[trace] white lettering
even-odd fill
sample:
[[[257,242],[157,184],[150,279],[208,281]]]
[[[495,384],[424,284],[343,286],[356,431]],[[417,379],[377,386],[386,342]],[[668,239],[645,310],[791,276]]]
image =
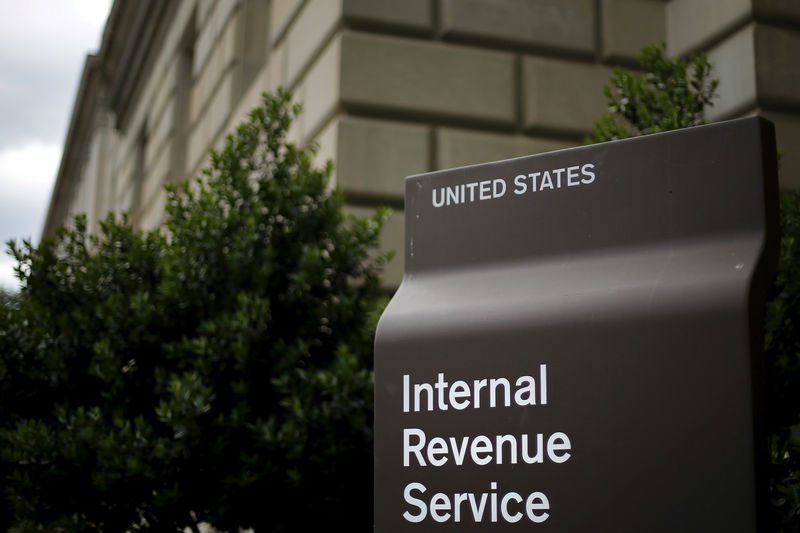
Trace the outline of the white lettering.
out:
[[[437,381],[435,387],[438,393],[438,405],[439,409],[444,411],[448,409],[448,405],[445,401],[444,391],[448,388],[448,383],[444,379],[444,373],[439,373]]]
[[[508,511],[508,504],[509,500],[513,499],[520,504],[522,501],[522,496],[515,492],[509,492],[502,498],[501,503],[501,513],[504,520],[511,523],[515,523],[519,521],[523,516],[521,512],[518,512],[511,515]]]
[[[509,434],[496,434],[493,440],[485,435],[454,437],[434,436],[430,439],[423,429],[406,427],[403,431],[403,467],[418,466],[425,466],[441,467],[452,459],[456,466],[463,466],[469,449],[469,457],[474,464],[481,466],[491,464],[517,464],[520,459],[526,464],[542,464],[546,459],[554,463],[563,463],[571,459],[571,441],[564,432],[555,432],[546,436],[542,433],[517,435]]]
[[[467,501],[475,524],[483,522],[488,507],[488,521],[495,523],[501,520],[510,523],[517,523],[524,517],[535,523],[542,523],[549,518],[550,503],[546,495],[540,491],[531,492],[525,499],[519,492],[513,491],[503,494],[498,494],[498,482],[491,481],[489,492],[476,493],[472,492],[453,493],[452,498],[447,494],[438,491],[430,499],[429,503],[417,496],[422,496],[428,490],[425,485],[417,482],[409,483],[404,490],[404,501],[415,509],[403,512],[403,516],[408,522],[417,523],[422,522],[429,515],[435,521],[441,523],[451,521],[458,523],[462,521],[462,506]],[[512,512],[509,508],[512,501],[518,506],[522,505],[524,513],[520,510]]]
[[[441,192],[441,196],[439,200],[437,201],[436,189],[433,189],[432,194],[433,195],[432,202],[433,206],[436,208],[442,207],[444,205],[445,197],[443,188],[438,190]]]
[[[537,190],[537,180],[538,178],[541,174],[541,172],[536,172],[534,173],[529,173],[528,176],[531,177],[531,192],[536,192]]]
[[[498,198],[504,196],[506,191],[506,184],[505,180],[501,179],[495,179],[493,182],[493,198]]]
[[[523,460],[526,464],[543,463],[543,434],[540,433],[536,435],[536,454],[532,456],[529,455],[529,451],[528,434],[522,434],[522,456]]]
[[[545,171],[543,174],[542,180],[540,185],[540,189],[543,190],[546,188],[552,190],[554,189],[554,186],[549,171]]]
[[[461,504],[468,500],[468,493],[456,493],[454,496],[454,522],[461,522]]]
[[[486,387],[487,383],[487,379],[482,379],[480,380],[474,380],[474,401],[473,403],[475,409],[480,407],[480,390],[485,387]]]
[[[519,376],[512,382],[504,377],[475,379],[471,382],[456,379],[452,384],[448,382],[445,373],[439,372],[434,382],[412,383],[410,374],[403,375],[403,396],[402,400],[403,412],[419,412],[423,410],[432,411],[437,410],[446,411],[451,408],[461,410],[471,407],[476,409],[482,407],[482,401],[488,401],[488,407],[510,407],[513,401],[515,405],[525,407],[537,405],[537,380],[538,382],[538,404],[547,405],[547,364],[540,364],[538,379],[532,375]]]
[[[588,184],[592,183],[595,179],[595,173],[590,170],[594,170],[594,164],[588,164],[582,165],[581,172],[586,177],[580,181],[584,184]]]
[[[487,496],[486,492],[481,494],[480,505],[476,505],[475,497],[475,493],[470,493],[469,496],[470,504],[475,522],[481,522],[485,508]]]
[[[577,165],[572,165],[559,168],[519,174],[513,177],[513,193],[518,196],[531,192],[560,189],[566,187],[572,187],[591,184],[596,180],[595,163],[585,163]],[[505,196],[508,190],[510,179],[496,178],[489,180],[475,181],[449,186],[441,187],[432,190],[432,205],[436,208],[501,198]],[[530,186],[525,182],[530,178]]]
[[[502,385],[504,389],[504,404],[506,407],[510,406],[510,385],[509,381],[505,378],[494,378],[490,380],[490,407],[496,407],[496,394],[498,386]]]
[[[451,507],[449,498],[444,493],[437,493],[432,497],[430,507],[431,517],[436,521],[441,523],[447,521],[451,516],[449,512],[445,512],[444,514],[440,514],[439,511],[449,511]]]
[[[526,513],[529,519],[535,523],[542,523],[549,517],[549,513],[546,512],[539,514],[535,511],[546,511],[550,509],[548,499],[542,492],[534,492],[529,495],[526,500]]]
[[[562,463],[568,460],[571,455],[568,450],[571,450],[571,445],[569,437],[565,434],[561,432],[556,432],[550,436],[547,442],[547,453],[550,460],[556,463]],[[566,450],[565,453],[559,455],[557,452]]]
[[[490,487],[492,491],[490,495],[491,499],[491,522],[497,522],[497,495],[495,491],[497,490],[497,482],[491,482]]]
[[[462,410],[469,406],[469,399],[461,400],[461,398],[469,398],[470,394],[469,385],[465,382],[460,380],[454,382],[450,388],[449,395],[449,402],[456,410]]]
[[[433,400],[433,390],[430,384],[426,383],[420,384],[414,384],[414,411],[419,413],[420,407],[421,392],[427,391],[428,403],[428,411],[432,411],[434,403]]]
[[[489,180],[479,182],[479,196],[480,200],[485,200],[490,199],[491,189],[491,181]]]
[[[527,189],[525,182],[526,176],[523,174],[517,175],[514,179],[515,188],[514,190],[514,194],[519,195],[524,194]]]
[[[547,368],[546,364],[540,364],[540,373],[539,377],[540,381],[540,405],[547,405]]]
[[[567,168],[567,183],[568,187],[580,185],[578,178],[579,176],[578,171],[580,167],[578,166],[571,166]]]
[[[561,177],[565,170],[565,168],[561,168],[557,169],[554,169],[553,172],[556,176],[557,180],[557,188],[561,189]]]
[[[427,448],[427,454],[429,462],[434,466],[443,466],[447,461],[448,448],[447,443],[442,437],[434,437],[430,442]]]
[[[411,491],[416,490],[423,494],[426,490],[426,487],[420,483],[410,483],[405,487],[404,494],[404,498],[406,502],[417,507],[420,510],[418,514],[414,515],[406,511],[403,513],[403,517],[408,521],[414,523],[418,523],[425,519],[427,512],[427,507],[424,501],[411,496]]]
[[[470,451],[473,462],[478,465],[485,465],[491,462],[492,443],[490,439],[483,435],[479,435],[472,440],[471,449]],[[482,456],[481,454],[486,454]]]
[[[404,467],[410,467],[410,454],[413,453],[416,455],[417,461],[420,466],[427,466],[422,456],[421,451],[424,448],[426,440],[426,435],[421,429],[413,428],[406,428],[403,432],[403,447]],[[411,437],[413,436],[417,437],[417,444],[413,445],[411,443]]]
[[[457,442],[454,437],[449,437],[450,446],[453,451],[453,455],[456,465],[462,466],[465,455],[469,438],[464,436],[462,439],[461,449],[458,448]]]
[[[532,405],[536,405],[536,391],[534,379],[530,376],[520,376],[517,380],[515,384],[518,387],[514,395],[514,400],[517,405],[521,406]]]
[[[517,464],[517,441],[515,436],[511,435],[497,435],[496,440],[496,460],[497,464],[503,464],[502,449],[503,443],[507,443],[510,454],[510,464]]]
[[[478,184],[477,182],[467,183],[467,187],[470,193],[470,202],[474,202],[475,200],[475,195],[474,191]]]
[[[446,205],[451,205],[451,199],[453,204],[459,204],[458,189],[453,187],[449,187],[446,189],[447,195]]]
[[[409,396],[410,382],[410,377],[407,373],[403,377],[403,412],[408,413],[410,409],[410,400]]]

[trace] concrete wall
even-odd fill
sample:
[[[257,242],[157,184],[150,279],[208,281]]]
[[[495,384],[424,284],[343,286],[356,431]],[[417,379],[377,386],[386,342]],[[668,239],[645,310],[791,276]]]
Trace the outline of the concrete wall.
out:
[[[377,204],[391,205],[396,212],[384,234],[385,246],[399,252],[387,271],[387,284],[394,287],[401,277],[403,180],[406,175],[575,146],[590,130],[593,120],[606,110],[602,90],[613,65],[630,66],[642,45],[665,39],[671,54],[707,51],[721,80],[719,101],[710,114],[712,121],[759,113],[776,122],[779,145],[785,150],[781,180],[785,186],[800,187],[800,151],[794,148],[800,138],[800,64],[793,55],[800,47],[800,4],[791,0],[224,0],[176,0],[165,5],[150,0],[162,10],[160,19],[141,30],[155,46],[143,47],[140,72],[124,106],[110,98],[96,102],[97,124],[78,146],[67,146],[67,150],[83,150],[84,161],[79,171],[59,177],[70,212],[87,211],[94,220],[110,209],[127,209],[143,228],[160,223],[165,197],[162,184],[196,175],[205,163],[209,147],[219,147],[225,136],[258,102],[261,91],[289,87],[306,110],[289,132],[294,141],[320,143],[319,159],[332,158],[336,165],[336,180],[356,213]],[[109,57],[125,46],[111,37],[123,33],[130,20],[113,12],[104,42]],[[117,0],[114,9],[121,14],[133,0]]]

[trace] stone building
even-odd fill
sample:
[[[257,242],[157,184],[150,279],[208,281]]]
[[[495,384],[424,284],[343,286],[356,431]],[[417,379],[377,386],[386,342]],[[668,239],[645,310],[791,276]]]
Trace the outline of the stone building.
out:
[[[406,175],[579,145],[596,117],[606,109],[602,89],[613,65],[631,65],[641,45],[664,40],[671,55],[707,51],[721,81],[719,97],[709,117],[712,121],[760,113],[776,123],[782,157],[782,186],[800,188],[800,60],[800,1],[785,0],[115,0],[98,53],[87,58],[44,228],[45,236],[76,213],[87,213],[91,229],[110,210],[127,210],[138,225],[150,229],[161,221],[165,197],[162,184],[196,175],[206,160],[208,148],[220,146],[226,134],[258,103],[260,93],[285,86],[304,104],[304,112],[290,132],[294,141],[320,143],[319,157],[335,161],[337,179],[353,211],[360,212],[376,204],[390,205],[398,211],[384,233],[385,246],[402,251],[403,180]],[[390,286],[399,283],[403,259],[396,259],[387,272]]]

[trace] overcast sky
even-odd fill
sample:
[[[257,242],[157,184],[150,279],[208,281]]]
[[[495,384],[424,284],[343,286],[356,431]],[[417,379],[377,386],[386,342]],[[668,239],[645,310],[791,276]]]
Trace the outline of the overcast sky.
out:
[[[7,254],[6,240],[30,238],[38,242],[59,163],[64,139],[86,55],[97,51],[112,0],[0,0],[0,242],[2,246],[0,257],[0,287],[13,288],[18,285],[13,275],[13,260]]]

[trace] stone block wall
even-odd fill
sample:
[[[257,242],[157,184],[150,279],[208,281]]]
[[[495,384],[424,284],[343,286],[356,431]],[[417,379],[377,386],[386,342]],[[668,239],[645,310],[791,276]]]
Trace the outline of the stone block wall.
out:
[[[411,2],[344,0],[329,2],[275,0],[271,9],[271,52],[284,67],[275,71],[267,86],[287,85],[305,106],[305,114],[292,133],[297,142],[320,142],[320,155],[336,161],[336,179],[351,203],[359,209],[381,203],[397,209],[385,233],[388,247],[399,253],[388,269],[388,285],[397,285],[402,273],[402,202],[406,175],[553,150],[580,144],[595,118],[606,109],[601,90],[610,72],[609,65],[630,62],[640,46],[654,38],[648,35],[635,36],[613,16],[602,19],[600,5],[594,0],[491,1],[483,0],[418,0]],[[647,12],[656,39],[663,39],[666,19],[665,3],[660,0],[641,0],[637,2],[608,2],[625,17],[636,16],[637,10]]]
[[[387,286],[397,286],[402,274],[402,216],[404,176],[579,145],[605,107],[602,89],[614,65],[631,66],[641,46],[664,39],[671,55],[707,51],[721,80],[720,97],[709,118],[719,120],[759,113],[776,122],[783,157],[782,185],[800,188],[800,150],[793,149],[800,137],[800,64],[793,55],[800,46],[800,4],[792,0],[165,0],[140,0],[161,10],[159,19],[150,22],[147,43],[139,43],[141,69],[126,82],[132,87],[126,100],[114,99],[114,79],[124,79],[111,65],[110,98],[97,100],[97,113],[112,117],[86,137],[85,145],[105,148],[85,151],[89,159],[75,175],[58,177],[72,193],[71,211],[82,209],[96,217],[110,209],[128,209],[143,228],[159,223],[165,199],[162,184],[196,175],[205,163],[209,147],[219,147],[224,138],[258,101],[260,93],[284,86],[304,105],[304,112],[289,133],[294,142],[319,144],[318,158],[334,160],[336,183],[343,189],[351,209],[358,213],[380,203],[396,210],[385,233],[385,247],[398,252],[388,269]],[[132,19],[114,15],[137,3],[130,0],[116,0],[103,46],[109,64],[125,43],[113,41],[114,31],[121,35]]]
[[[667,50],[672,55],[684,55],[699,51],[706,52],[715,68],[714,75],[721,80],[718,97],[708,116],[710,121],[725,120],[742,116],[761,115],[775,123],[779,150],[783,153],[779,172],[782,188],[800,189],[800,92],[797,88],[800,77],[800,65],[795,56],[800,47],[800,3],[792,0],[728,0],[721,2],[710,0],[671,0],[667,5]]]

